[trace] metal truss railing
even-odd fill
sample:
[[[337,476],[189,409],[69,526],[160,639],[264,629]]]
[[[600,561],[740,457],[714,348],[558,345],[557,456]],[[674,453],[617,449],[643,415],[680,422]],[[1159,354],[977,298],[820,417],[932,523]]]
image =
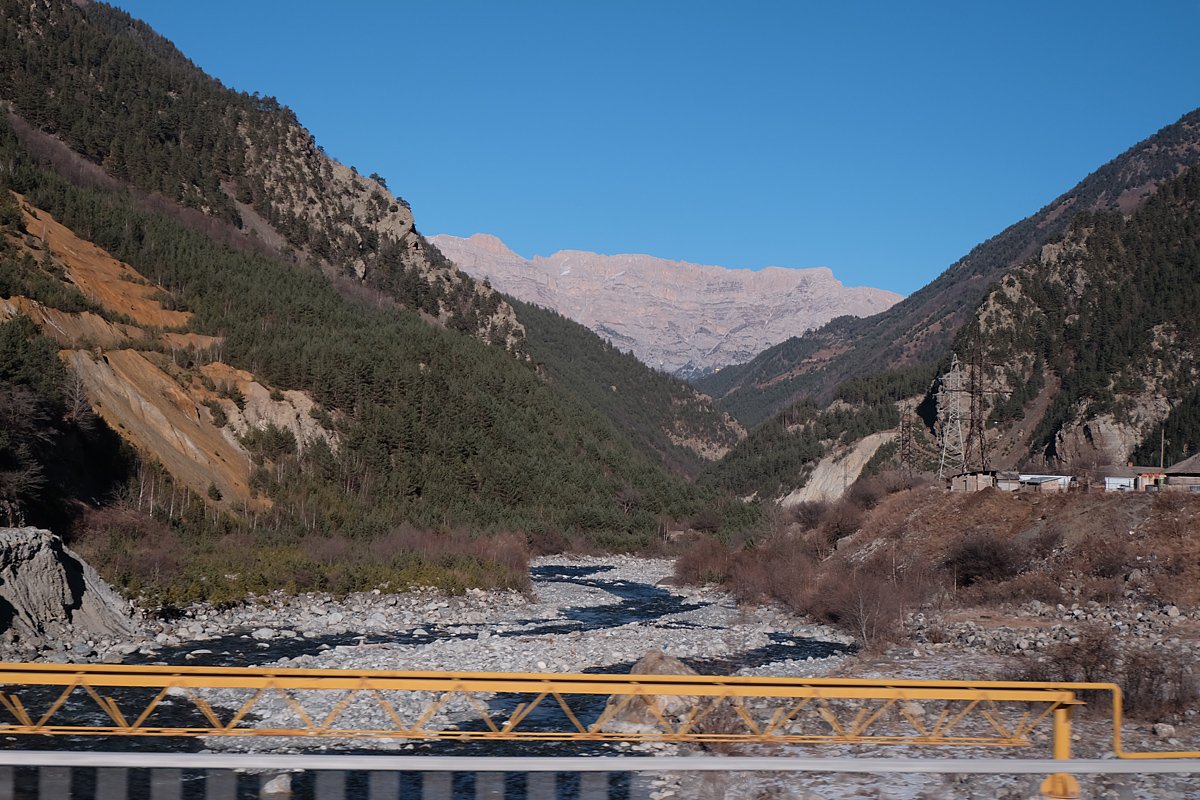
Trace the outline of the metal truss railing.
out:
[[[472,673],[97,665],[0,664],[0,734],[145,736],[308,737],[538,741],[656,741],[675,742],[1019,747],[1032,745],[1034,731],[1050,726],[1054,759],[1070,759],[1071,713],[1085,691],[1108,691],[1112,697],[1113,749],[1120,758],[1198,758],[1200,753],[1129,753],[1120,747],[1121,691],[1115,684],[873,680],[643,675]],[[1049,778],[1042,791],[1049,797],[1078,797],[1078,784],[1063,772]],[[474,725],[448,726],[440,715],[452,708],[473,718]],[[361,728],[366,709],[384,724]]]

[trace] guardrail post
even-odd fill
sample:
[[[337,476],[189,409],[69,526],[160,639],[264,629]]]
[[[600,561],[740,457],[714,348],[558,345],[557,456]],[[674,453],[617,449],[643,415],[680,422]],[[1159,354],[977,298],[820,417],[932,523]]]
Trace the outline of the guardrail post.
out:
[[[167,768],[165,769],[152,769],[150,780],[150,794],[151,800],[182,800],[182,769]]]
[[[550,772],[532,772],[527,774],[527,800],[554,800],[557,796],[556,784],[557,778],[556,773]]]
[[[69,798],[71,794],[71,769],[67,767],[44,767],[39,770],[39,797],[52,798],[50,797]]]
[[[315,796],[324,800],[345,800],[345,773],[341,771],[334,771],[322,770],[315,773]]]
[[[587,772],[580,775],[580,800],[609,800],[609,772]]]
[[[453,775],[449,772],[427,772],[423,774],[422,800],[450,800],[453,793]]]
[[[505,773],[497,772],[478,772],[476,776],[475,800],[504,800],[505,790]]]
[[[370,771],[369,776],[369,800],[388,800],[398,797],[400,788],[400,773],[385,771]]]
[[[237,796],[237,774],[229,770],[211,770],[206,770],[205,785],[205,800],[235,800]],[[126,795],[121,793],[122,800]]]
[[[1054,709],[1053,756],[1055,760],[1069,760],[1071,756],[1071,705],[1061,705]],[[1042,784],[1040,789],[1042,797],[1048,800],[1076,800],[1081,797],[1081,788],[1074,776],[1064,773],[1055,773],[1048,777]]]
[[[128,770],[123,768],[98,768],[96,776],[96,783],[95,794],[96,800],[125,800],[128,796]]]

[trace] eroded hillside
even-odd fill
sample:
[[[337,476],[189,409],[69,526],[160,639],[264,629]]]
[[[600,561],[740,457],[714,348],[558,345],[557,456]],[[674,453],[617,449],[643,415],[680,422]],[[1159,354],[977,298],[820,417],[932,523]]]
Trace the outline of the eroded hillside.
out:
[[[0,301],[0,316],[29,316],[62,347],[61,355],[81,384],[95,412],[146,457],[158,461],[176,480],[204,496],[215,486],[211,500],[251,507],[266,507],[271,502],[250,488],[251,455],[237,438],[253,427],[272,425],[290,432],[301,449],[319,438],[336,448],[337,432],[322,427],[310,414],[317,405],[304,391],[280,392],[259,382],[251,373],[221,363],[222,339],[184,332],[192,314],[171,309],[172,295],[90,242],[82,240],[45,211],[29,206],[19,194],[26,235],[9,237],[30,279],[59,281],[66,291],[76,290],[90,309],[69,312],[28,297],[16,296]]]

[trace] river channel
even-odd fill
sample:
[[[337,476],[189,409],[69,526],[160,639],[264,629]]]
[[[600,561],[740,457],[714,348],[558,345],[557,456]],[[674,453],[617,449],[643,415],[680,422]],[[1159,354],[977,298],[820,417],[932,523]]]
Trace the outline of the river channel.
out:
[[[616,674],[629,672],[636,660],[650,648],[674,655],[700,674],[727,675],[742,671],[786,675],[817,674],[851,649],[847,644],[806,636],[808,629],[799,624],[781,624],[778,614],[765,622],[719,593],[672,590],[657,584],[663,569],[644,569],[634,560],[618,566],[557,560],[535,564],[531,572],[533,602],[469,626],[450,620],[367,634],[352,632],[256,639],[247,626],[224,635],[130,655],[124,663],[190,666],[325,666],[331,668],[442,669],[502,671],[567,671]],[[387,744],[389,754],[518,756],[639,755],[648,750],[622,743],[580,742],[484,742],[434,741]],[[8,737],[4,744],[9,748],[182,751],[245,749],[246,739],[231,743],[185,738],[87,737],[21,737]],[[151,724],[208,727],[201,715],[188,702],[168,702],[146,721]],[[72,719],[101,723],[105,718],[87,696],[79,692],[55,718],[60,724]],[[568,721],[558,705],[544,704],[522,724],[522,730],[561,730]],[[608,699],[600,697],[572,700],[572,708],[585,726],[596,720]],[[488,712],[503,718],[532,697],[512,693],[492,696]],[[347,800],[366,796],[366,774],[347,773]],[[512,774],[507,777],[505,799],[525,799],[525,775]],[[120,704],[133,709],[153,693],[134,690],[112,694]],[[475,797],[472,774],[455,777],[455,798]],[[575,800],[578,778],[560,776],[559,800]],[[311,776],[298,776],[292,784],[296,799],[313,797]],[[323,752],[364,753],[381,751],[342,743],[316,746]],[[627,797],[628,773],[612,775],[611,797]],[[50,694],[39,697],[21,694],[33,713],[54,700]],[[88,770],[76,770],[77,797],[88,797]],[[455,720],[458,730],[484,730],[481,719]],[[239,796],[256,797],[257,783],[248,777]],[[203,796],[199,774],[184,795]],[[549,661],[575,669],[537,668]],[[402,777],[402,786],[419,781],[419,776]],[[259,740],[249,743],[259,749],[272,744]],[[298,752],[295,742],[281,749]],[[544,650],[546,660],[532,661]]]

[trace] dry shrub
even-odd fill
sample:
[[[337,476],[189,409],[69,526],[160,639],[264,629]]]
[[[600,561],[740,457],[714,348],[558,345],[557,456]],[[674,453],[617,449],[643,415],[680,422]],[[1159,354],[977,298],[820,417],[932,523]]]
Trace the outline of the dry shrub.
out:
[[[1085,625],[1080,628],[1077,642],[1060,642],[1048,650],[1045,661],[1032,663],[1028,672],[1032,676],[1023,679],[1032,680],[1070,682],[1111,682],[1117,675],[1116,665],[1118,654],[1116,637],[1110,628],[1097,625]]]
[[[847,558],[836,558],[825,562],[826,569],[806,611],[822,620],[839,626],[854,634],[867,650],[876,650],[889,643],[900,640],[903,635],[903,618],[908,609],[925,601],[932,592],[935,582],[930,572],[917,566],[894,565],[882,555],[863,563],[853,563]]]
[[[750,551],[742,551],[734,561],[735,572],[732,588],[736,596],[746,601],[757,601],[767,598],[772,599],[797,612],[808,608],[817,570],[816,562],[805,542],[792,537],[778,536],[767,540]]]
[[[1055,521],[1044,525],[1030,538],[1029,546],[1031,555],[1035,558],[1045,558],[1051,555],[1055,549],[1063,544],[1065,536],[1063,526]]]
[[[345,560],[348,556],[351,548],[349,540],[342,537],[308,534],[301,541],[301,547],[305,554],[315,563],[326,566],[330,566]]]
[[[529,548],[533,556],[556,555],[567,551],[570,547],[570,543],[566,537],[555,528],[550,527],[528,535]]]
[[[715,508],[706,508],[699,513],[692,522],[691,527],[694,529],[703,533],[714,534],[720,529],[722,522],[722,516]]]
[[[1132,716],[1150,719],[1158,719],[1167,714],[1181,714],[1194,707],[1200,695],[1197,690],[1196,678],[1188,671],[1190,660],[1178,651],[1165,651],[1160,648],[1139,648],[1124,654],[1119,683],[1122,687],[1125,711]]]
[[[876,480],[884,492],[889,495],[915,488],[919,483],[919,479],[912,475],[906,475],[903,471],[894,469],[883,472],[876,476]]]
[[[135,577],[151,582],[167,583],[181,576],[185,567],[186,549],[174,531],[146,514],[125,505],[110,508],[90,510],[75,528],[70,544],[87,562],[113,582],[123,585]]]
[[[733,548],[712,537],[698,537],[675,561],[675,579],[680,582],[701,585],[707,583],[719,584],[741,601],[753,603],[772,600],[800,613],[808,610],[817,571],[816,563],[807,546],[802,540],[784,535],[777,535],[760,542]]]
[[[1088,536],[1083,542],[1081,547],[1083,558],[1082,568],[1085,574],[1097,578],[1114,578],[1125,573],[1130,558],[1129,549],[1125,542],[1108,537]]]
[[[843,501],[864,510],[868,510],[874,508],[886,494],[880,479],[872,477],[858,479],[846,492]]]
[[[1111,628],[1094,625],[1081,627],[1078,642],[1061,642],[1050,649],[1044,660],[1030,661],[1010,677],[1021,680],[1060,682],[1112,682],[1122,687],[1124,710],[1130,717],[1156,721],[1166,715],[1181,713],[1194,706],[1200,698],[1195,677],[1188,672],[1189,661],[1183,653],[1162,648],[1138,647],[1131,649],[1121,649]],[[1083,699],[1095,708],[1107,708],[1107,691],[1082,692]]]
[[[1200,542],[1189,540],[1164,543],[1145,554],[1142,564],[1152,572],[1147,593],[1147,599],[1167,605],[1171,604],[1192,606],[1200,604]]]
[[[977,580],[960,594],[959,598],[964,605],[991,607],[1007,604],[1020,605],[1033,600],[1052,605],[1063,602],[1064,596],[1061,586],[1053,577],[1042,572],[1027,572],[1006,581]]]
[[[701,536],[689,544],[676,560],[674,570],[675,579],[680,582],[694,585],[717,584],[724,585],[731,572],[731,556],[728,546],[711,536]]]
[[[1188,493],[1176,492],[1159,492],[1154,498],[1152,507],[1154,518],[1152,527],[1160,535],[1175,541],[1183,541],[1200,532],[1200,522],[1197,518],[1197,500]]]
[[[871,570],[864,569],[852,572],[847,578],[825,583],[822,601],[824,617],[852,632],[862,643],[865,649],[877,650],[887,643],[898,640],[902,634],[902,614],[903,604],[897,601],[896,595],[897,587],[883,576]]]
[[[438,531],[423,529],[405,523],[370,542],[370,551],[375,559],[383,561],[418,552],[429,563],[447,563],[459,559],[475,559],[482,563],[494,565],[509,573],[527,573],[529,553],[525,537],[514,533],[506,532],[490,536],[476,536],[467,531],[457,529]]]
[[[817,534],[816,541],[819,548],[824,552],[836,546],[837,542],[858,532],[864,522],[865,516],[861,507],[843,500],[831,506]]]
[[[831,506],[825,501],[805,501],[794,506],[791,513],[794,520],[806,531],[818,528],[823,522]]]
[[[1086,579],[1082,588],[1083,594],[1083,599],[1103,603],[1111,603],[1124,597],[1125,583],[1123,578],[1119,576],[1114,577],[1092,578]]]
[[[945,568],[952,573],[953,579],[958,586],[967,587],[981,580],[999,583],[1015,576],[1025,561],[1024,554],[1011,543],[986,534],[975,534],[961,541],[950,550],[945,559]]]

